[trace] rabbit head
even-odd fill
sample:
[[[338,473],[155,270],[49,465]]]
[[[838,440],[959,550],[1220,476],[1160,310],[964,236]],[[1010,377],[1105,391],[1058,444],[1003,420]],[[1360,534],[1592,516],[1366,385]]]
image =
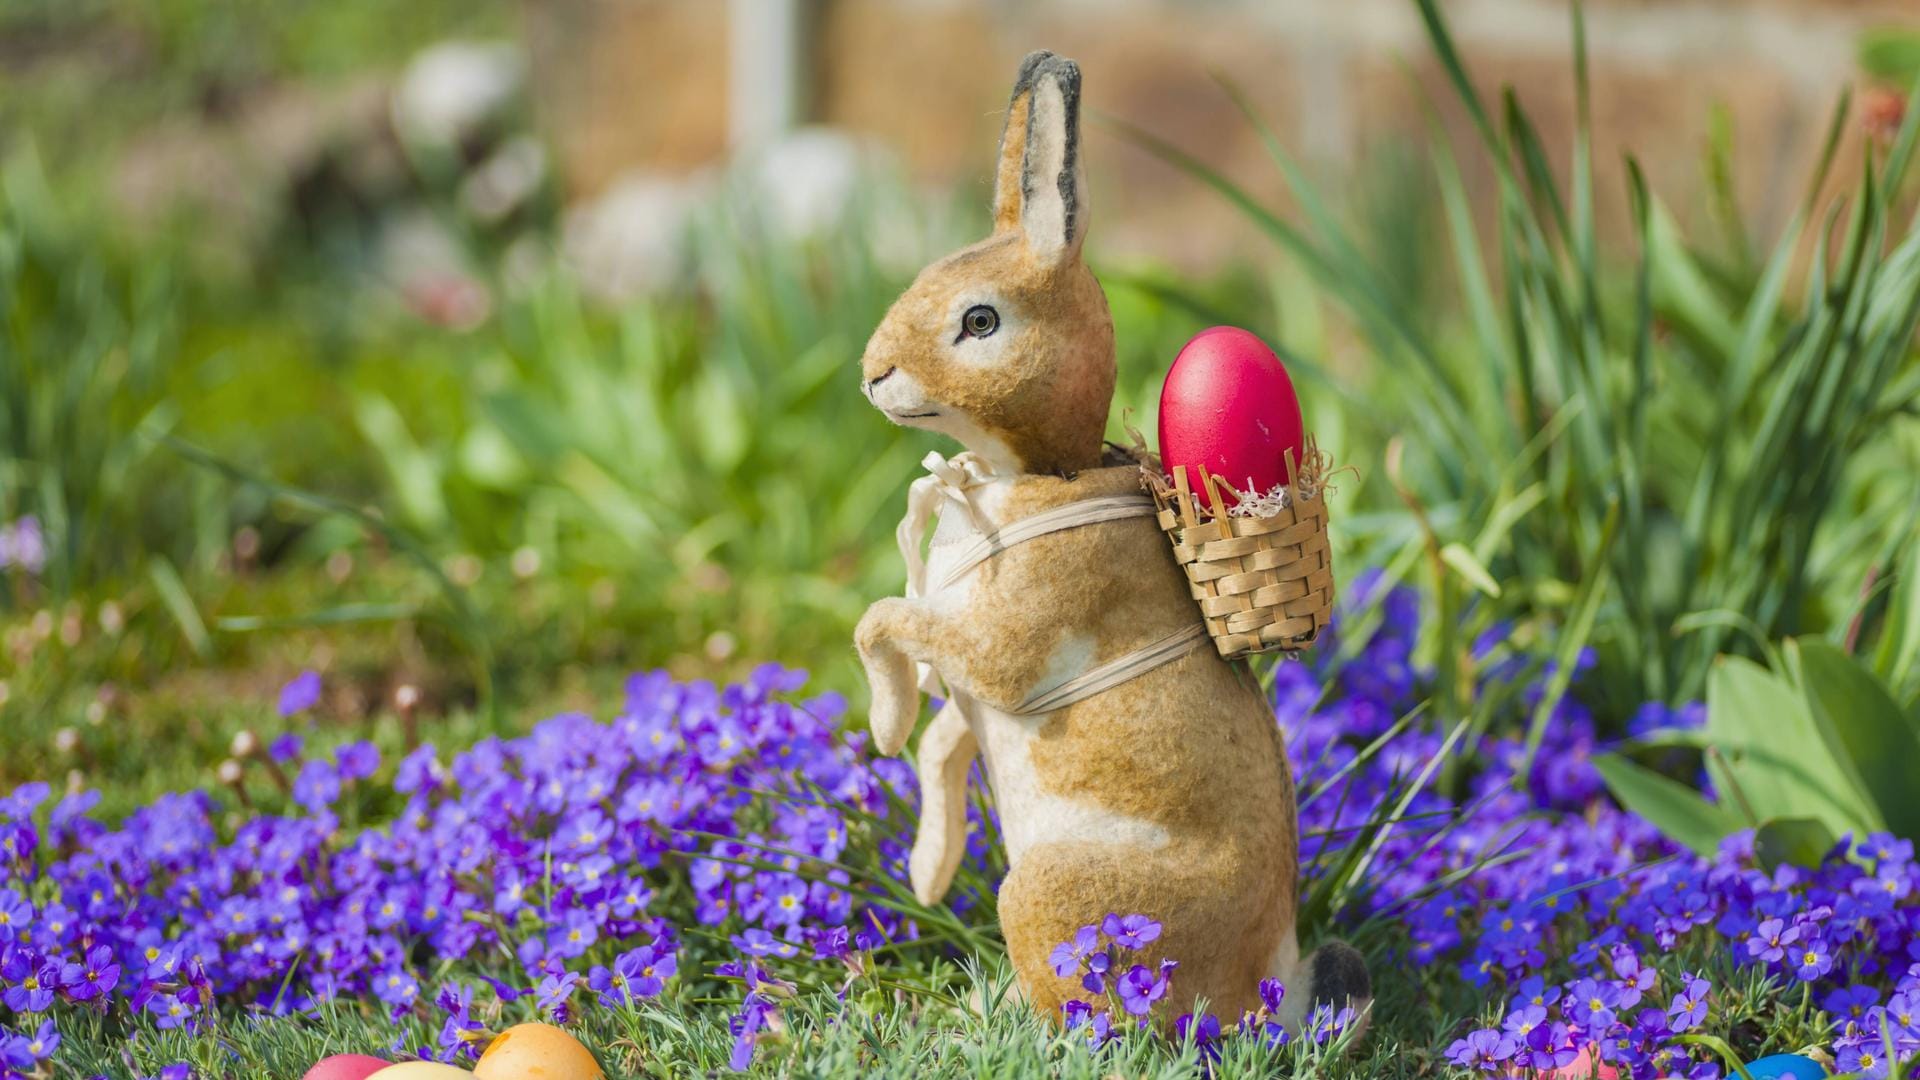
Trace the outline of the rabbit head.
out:
[[[1102,289],[1080,257],[1089,215],[1079,138],[1080,71],[1074,61],[1037,51],[1023,60],[1007,112],[996,175],[992,236],[929,265],[892,307],[868,344],[862,360],[863,391],[895,423],[946,433],[1004,473],[1067,473],[1098,466],[1115,377],[1112,322]]]

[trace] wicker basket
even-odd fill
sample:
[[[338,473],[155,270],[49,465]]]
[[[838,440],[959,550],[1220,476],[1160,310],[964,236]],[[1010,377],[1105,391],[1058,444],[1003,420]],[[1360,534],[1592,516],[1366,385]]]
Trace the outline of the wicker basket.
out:
[[[1158,521],[1171,540],[1220,656],[1230,659],[1271,651],[1297,651],[1312,645],[1330,619],[1334,590],[1323,483],[1327,472],[1325,456],[1309,444],[1303,466],[1288,471],[1294,477],[1274,511],[1260,516],[1239,516],[1227,513],[1221,489],[1239,494],[1221,479],[1200,471],[1204,500],[1191,488],[1185,465],[1176,469],[1169,485],[1156,457],[1142,460],[1143,477],[1159,508]]]

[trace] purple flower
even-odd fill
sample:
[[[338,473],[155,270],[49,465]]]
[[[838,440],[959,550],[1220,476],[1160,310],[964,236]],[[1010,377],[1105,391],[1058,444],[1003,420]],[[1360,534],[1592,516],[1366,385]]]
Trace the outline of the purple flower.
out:
[[[1533,1068],[1550,1071],[1561,1068],[1571,1063],[1578,1055],[1578,1050],[1573,1041],[1571,1030],[1565,1023],[1556,1022],[1534,1028],[1527,1037],[1518,1058]]]
[[[192,1019],[192,1010],[177,994],[167,993],[160,993],[148,998],[145,1010],[151,1014],[157,1026],[162,1029],[170,1029],[180,1027]]]
[[[1080,973],[1083,963],[1099,946],[1099,929],[1090,925],[1077,930],[1072,940],[1055,945],[1049,956],[1049,962],[1055,974],[1063,978],[1070,978]]]
[[[268,751],[269,758],[276,763],[285,765],[299,759],[304,750],[304,740],[299,734],[286,733],[277,737],[269,744]]]
[[[1851,1034],[1836,1040],[1833,1046],[1837,1069],[1844,1074],[1859,1074],[1882,1079],[1888,1075],[1889,1064],[1884,1055],[1885,1047],[1884,1041],[1878,1033],[1870,1034]]]
[[[742,1009],[730,1019],[729,1027],[734,1039],[729,1065],[733,1071],[744,1072],[750,1066],[759,1033],[766,1028],[773,1009],[771,1003],[757,994],[749,994],[743,1003]]]
[[[1544,1007],[1536,1005],[1524,1005],[1509,1011],[1502,1025],[1503,1032],[1512,1037],[1517,1044],[1524,1041],[1533,1030],[1545,1022],[1547,1013]]]
[[[1619,991],[1616,1009],[1630,1009],[1639,1004],[1644,993],[1652,988],[1657,980],[1657,972],[1641,964],[1637,955],[1631,947],[1621,944],[1614,947],[1609,954],[1617,980],[1615,988]]]
[[[1221,1025],[1217,1017],[1209,1013],[1202,1014],[1197,1018],[1189,1012],[1177,1018],[1174,1028],[1174,1037],[1177,1042],[1191,1041],[1203,1063],[1216,1061],[1220,1057]]]
[[[595,966],[589,974],[589,985],[599,996],[600,1004],[610,1007],[622,1006],[634,1000],[657,996],[663,988],[666,980],[677,973],[677,955],[670,949],[662,949],[657,942],[627,952],[616,958],[611,968]]]
[[[1101,925],[1102,932],[1116,945],[1129,950],[1137,950],[1158,939],[1162,930],[1161,924],[1139,914],[1126,915],[1108,914]]]
[[[1112,952],[1107,949],[1101,949],[1089,955],[1086,959],[1086,973],[1080,983],[1087,992],[1099,994],[1106,992],[1106,980],[1112,964]]]
[[[0,570],[17,567],[29,575],[37,575],[46,567],[47,551],[43,531],[36,515],[23,515],[9,526],[0,524]]]
[[[306,670],[284,685],[279,695],[278,710],[281,716],[290,717],[314,707],[319,701],[322,690],[321,678],[316,671]]]
[[[410,1006],[419,997],[420,985],[417,979],[404,968],[394,967],[386,970],[373,980],[373,989],[376,997],[397,1011]]]
[[[1667,1011],[1667,1019],[1672,1031],[1677,1032],[1689,1031],[1703,1023],[1707,1014],[1707,999],[1712,986],[1710,981],[1689,973],[1684,976],[1684,988],[1673,998]]]
[[[112,950],[103,944],[89,948],[82,963],[69,962],[63,965],[60,980],[63,989],[70,998],[77,1001],[87,1001],[106,994],[118,984],[121,968],[113,959]]]
[[[1324,1003],[1315,1007],[1304,1022],[1306,1039],[1316,1045],[1324,1045],[1335,1040],[1348,1030],[1356,1015],[1354,1009],[1349,1006],[1336,1009],[1330,1004]]]
[[[46,1010],[52,1003],[58,983],[58,973],[55,969],[24,948],[9,951],[4,963],[0,965],[0,974],[8,983],[0,998],[8,1008],[17,1013],[36,1013]]]
[[[1086,1029],[1089,1048],[1097,1050],[1108,1040],[1112,1031],[1110,1016],[1104,1011],[1098,1011],[1084,1001],[1070,1000],[1062,1005],[1063,1027],[1069,1030]]]
[[[743,934],[734,936],[731,940],[734,945],[748,955],[758,957],[772,956],[791,957],[797,954],[798,950],[794,945],[776,938],[764,928],[754,927],[746,930]]]
[[[1590,978],[1578,980],[1568,990],[1565,1012],[1569,1020],[1584,1027],[1593,1037],[1600,1037],[1615,1021],[1621,994],[1616,986]]]
[[[359,741],[342,746],[336,753],[336,762],[340,779],[344,781],[352,781],[365,779],[374,775],[380,765],[380,754],[371,742]]]
[[[569,1016],[568,1004],[579,981],[579,975],[571,971],[563,971],[544,976],[535,987],[537,1007],[551,1016],[555,1023],[564,1024]]]
[[[424,743],[403,758],[397,768],[393,786],[396,791],[407,794],[435,789],[439,785],[441,769],[432,743]]]
[[[1868,1011],[1880,1004],[1881,995],[1868,985],[1856,984],[1835,989],[1821,999],[1822,1008],[1842,1027],[1849,1021],[1858,1022],[1864,1019]]]
[[[293,791],[294,801],[311,813],[318,813],[330,806],[339,799],[342,789],[340,774],[333,764],[315,759],[307,761],[302,767],[294,782]]]
[[[1864,858],[1876,862],[1910,863],[1914,860],[1915,850],[1914,843],[1908,839],[1903,839],[1887,833],[1874,833],[1869,835],[1859,848],[1859,852]]]
[[[0,1029],[0,1065],[23,1072],[35,1069],[40,1061],[49,1059],[60,1043],[60,1037],[51,1020],[44,1020],[32,1036],[9,1034]],[[0,1075],[20,1075],[1,1069]]]
[[[0,889],[0,943],[24,936],[35,919],[35,908],[14,889]]]
[[[1795,947],[1792,953],[1792,964],[1795,975],[1803,981],[1812,982],[1824,976],[1833,966],[1831,951],[1824,939],[1817,935],[1808,935],[1806,939]]]
[[[1163,959],[1157,972],[1142,965],[1135,965],[1117,979],[1117,988],[1123,1006],[1131,1016],[1145,1016],[1155,1004],[1164,998],[1169,990],[1171,973],[1177,966],[1177,962]]]
[[[1481,1028],[1452,1043],[1445,1052],[1448,1060],[1456,1066],[1492,1073],[1502,1070],[1515,1056],[1518,1047],[1513,1037],[1504,1032]]]
[[[1749,955],[1770,963],[1778,963],[1784,959],[1788,948],[1798,941],[1800,932],[1798,925],[1789,927],[1779,918],[1769,918],[1762,921],[1746,945]]]
[[[1887,1021],[1895,1027],[1902,1038],[1920,1040],[1920,986],[1900,991],[1893,996],[1884,1008],[1884,1015]]]

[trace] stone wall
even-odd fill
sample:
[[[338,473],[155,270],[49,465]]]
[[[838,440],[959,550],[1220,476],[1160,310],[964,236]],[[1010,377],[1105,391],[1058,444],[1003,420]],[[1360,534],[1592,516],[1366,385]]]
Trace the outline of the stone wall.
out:
[[[1394,146],[1422,150],[1433,114],[1457,142],[1471,138],[1467,119],[1454,104],[1409,0],[813,0],[808,115],[872,137],[892,148],[920,180],[988,191],[988,166],[1008,83],[1020,55],[1039,46],[1077,57],[1084,69],[1089,112],[1119,117],[1160,134],[1261,194],[1278,200],[1279,183],[1254,134],[1213,79],[1215,71],[1239,84],[1292,148],[1332,178]],[[1602,220],[1617,225],[1624,215],[1622,154],[1631,149],[1677,215],[1695,220],[1704,204],[1702,153],[1716,107],[1724,106],[1735,133],[1737,192],[1750,220],[1763,233],[1792,211],[1839,92],[1867,88],[1855,65],[1860,35],[1873,26],[1920,25],[1917,0],[1593,0],[1587,6]],[[693,170],[726,154],[728,4],[715,0],[529,0],[525,13],[544,118],[575,194],[590,196],[630,168]],[[1258,248],[1221,200],[1095,122],[1089,129],[1098,243],[1105,252],[1143,252],[1190,267]],[[1562,0],[1449,0],[1445,6],[1468,63],[1488,93],[1512,83],[1563,164],[1574,109],[1568,5]]]

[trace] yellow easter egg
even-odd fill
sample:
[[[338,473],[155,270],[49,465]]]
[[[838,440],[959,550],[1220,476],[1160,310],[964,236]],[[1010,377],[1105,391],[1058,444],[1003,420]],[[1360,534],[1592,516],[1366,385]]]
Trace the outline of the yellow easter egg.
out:
[[[475,1080],[604,1080],[604,1075],[590,1051],[565,1030],[543,1023],[526,1023],[507,1029],[492,1040],[474,1070]]]
[[[367,1080],[473,1080],[473,1074],[450,1065],[423,1061],[412,1061],[389,1066],[370,1076]]]

